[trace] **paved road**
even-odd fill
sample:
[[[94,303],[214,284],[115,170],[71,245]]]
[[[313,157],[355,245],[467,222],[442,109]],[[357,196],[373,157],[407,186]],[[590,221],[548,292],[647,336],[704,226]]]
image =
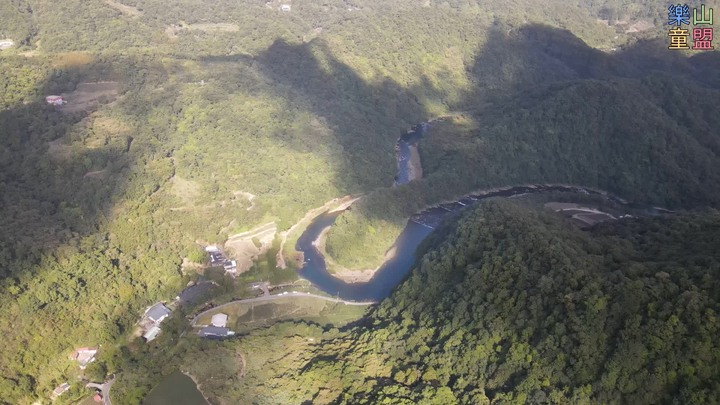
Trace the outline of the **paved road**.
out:
[[[115,380],[114,376],[112,379],[102,384],[93,383],[89,383],[85,386],[88,388],[96,388],[101,390],[104,405],[112,405],[110,397],[110,390]]]
[[[202,312],[195,317],[191,322],[191,326],[196,326],[196,322],[199,317],[216,310],[238,303],[248,303],[268,301],[277,300],[277,299],[294,297],[301,298],[314,298],[337,303],[342,303],[348,305],[365,306],[375,304],[377,303],[374,301],[362,302],[348,301],[340,299],[303,292],[288,292],[275,295],[263,296],[260,297],[233,301],[223,304]]]

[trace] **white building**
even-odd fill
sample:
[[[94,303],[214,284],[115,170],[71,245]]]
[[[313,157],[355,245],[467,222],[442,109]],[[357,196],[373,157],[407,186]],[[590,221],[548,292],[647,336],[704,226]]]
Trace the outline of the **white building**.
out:
[[[146,342],[149,342],[153,340],[160,334],[161,330],[159,326],[152,326],[143,336],[146,340]]]
[[[234,260],[228,260],[223,263],[224,270],[234,276],[237,272],[237,262]]]
[[[51,105],[60,106],[61,106],[66,103],[62,96],[50,95],[46,97],[46,102]]]
[[[211,322],[212,326],[223,328],[227,326],[228,315],[221,313],[212,316]]]
[[[281,10],[285,12],[287,12],[291,11],[291,5],[287,4],[283,4],[282,6],[281,4]]]
[[[5,40],[0,40],[0,50],[4,50],[10,48],[14,46],[14,41],[9,39],[3,39]]]
[[[87,365],[95,360],[95,354],[99,351],[95,348],[82,347],[77,349],[71,354],[70,359],[77,361],[80,365],[80,369],[85,369]]]

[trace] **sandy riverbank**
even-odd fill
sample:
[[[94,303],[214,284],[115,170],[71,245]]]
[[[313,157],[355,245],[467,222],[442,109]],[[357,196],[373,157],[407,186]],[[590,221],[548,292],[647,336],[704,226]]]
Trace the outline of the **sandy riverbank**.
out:
[[[340,210],[345,210],[354,202],[361,198],[361,196],[346,195],[340,198],[336,198],[327,202],[322,206],[309,210],[302,219],[301,219],[286,231],[280,233],[281,241],[280,248],[276,256],[277,267],[284,269],[287,267],[285,254],[287,253],[292,256],[290,260],[297,259],[302,263],[302,253],[295,251],[294,246],[290,252],[285,252],[285,245],[288,239],[293,233],[306,227],[311,223],[314,218],[326,211],[330,210],[333,212]]]
[[[409,171],[408,180],[411,181],[417,180],[422,178],[423,174],[422,166],[419,151],[417,145],[410,145],[408,146],[410,154],[408,169]]]

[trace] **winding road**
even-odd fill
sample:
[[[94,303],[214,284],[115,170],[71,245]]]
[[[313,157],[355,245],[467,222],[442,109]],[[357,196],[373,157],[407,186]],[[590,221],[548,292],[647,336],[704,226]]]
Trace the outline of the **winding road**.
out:
[[[238,303],[248,303],[270,301],[279,299],[292,297],[301,298],[314,298],[336,303],[342,303],[346,305],[365,306],[376,304],[376,301],[370,301],[360,302],[344,300],[336,298],[318,295],[310,293],[300,292],[288,292],[275,295],[263,296],[260,297],[233,301],[217,306],[202,312],[195,316],[191,322],[191,326],[195,327],[197,319],[213,311]]]
[[[106,382],[102,384],[94,383],[88,383],[85,388],[95,388],[101,390],[101,394],[103,398],[103,405],[112,405],[110,397],[110,390],[115,380],[114,376],[113,378]]]

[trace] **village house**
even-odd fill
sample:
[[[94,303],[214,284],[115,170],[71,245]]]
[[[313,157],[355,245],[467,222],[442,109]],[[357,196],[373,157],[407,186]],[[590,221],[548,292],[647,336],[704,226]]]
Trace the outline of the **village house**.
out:
[[[160,334],[161,330],[159,326],[155,325],[156,326],[153,326],[149,329],[146,332],[143,336],[147,343],[153,340]]]
[[[66,103],[62,96],[50,95],[45,97],[45,99],[48,104],[56,106],[61,106]]]
[[[70,389],[70,384],[66,382],[60,385],[54,389],[52,393],[52,397],[55,398],[61,395]]]
[[[228,328],[212,326],[208,326],[201,329],[198,333],[199,336],[205,338],[215,338],[220,339],[226,337],[232,336],[236,333],[228,329]]]
[[[287,4],[283,4],[282,6],[281,4],[281,9],[283,12],[287,12],[291,11],[291,5]]]
[[[95,360],[95,354],[99,351],[95,348],[82,347],[84,348],[79,348],[74,351],[70,356],[70,360],[74,360],[80,363],[80,369],[85,369],[87,365]]]
[[[145,312],[145,316],[150,320],[156,324],[160,323],[171,314],[171,310],[162,303],[157,303],[151,307]]]
[[[226,273],[230,273],[231,275],[235,275],[237,272],[237,262],[234,260],[226,260],[223,264]]]
[[[223,254],[217,246],[213,245],[205,247],[206,252],[210,255],[210,262],[211,266],[215,266],[225,262],[227,260]]]

